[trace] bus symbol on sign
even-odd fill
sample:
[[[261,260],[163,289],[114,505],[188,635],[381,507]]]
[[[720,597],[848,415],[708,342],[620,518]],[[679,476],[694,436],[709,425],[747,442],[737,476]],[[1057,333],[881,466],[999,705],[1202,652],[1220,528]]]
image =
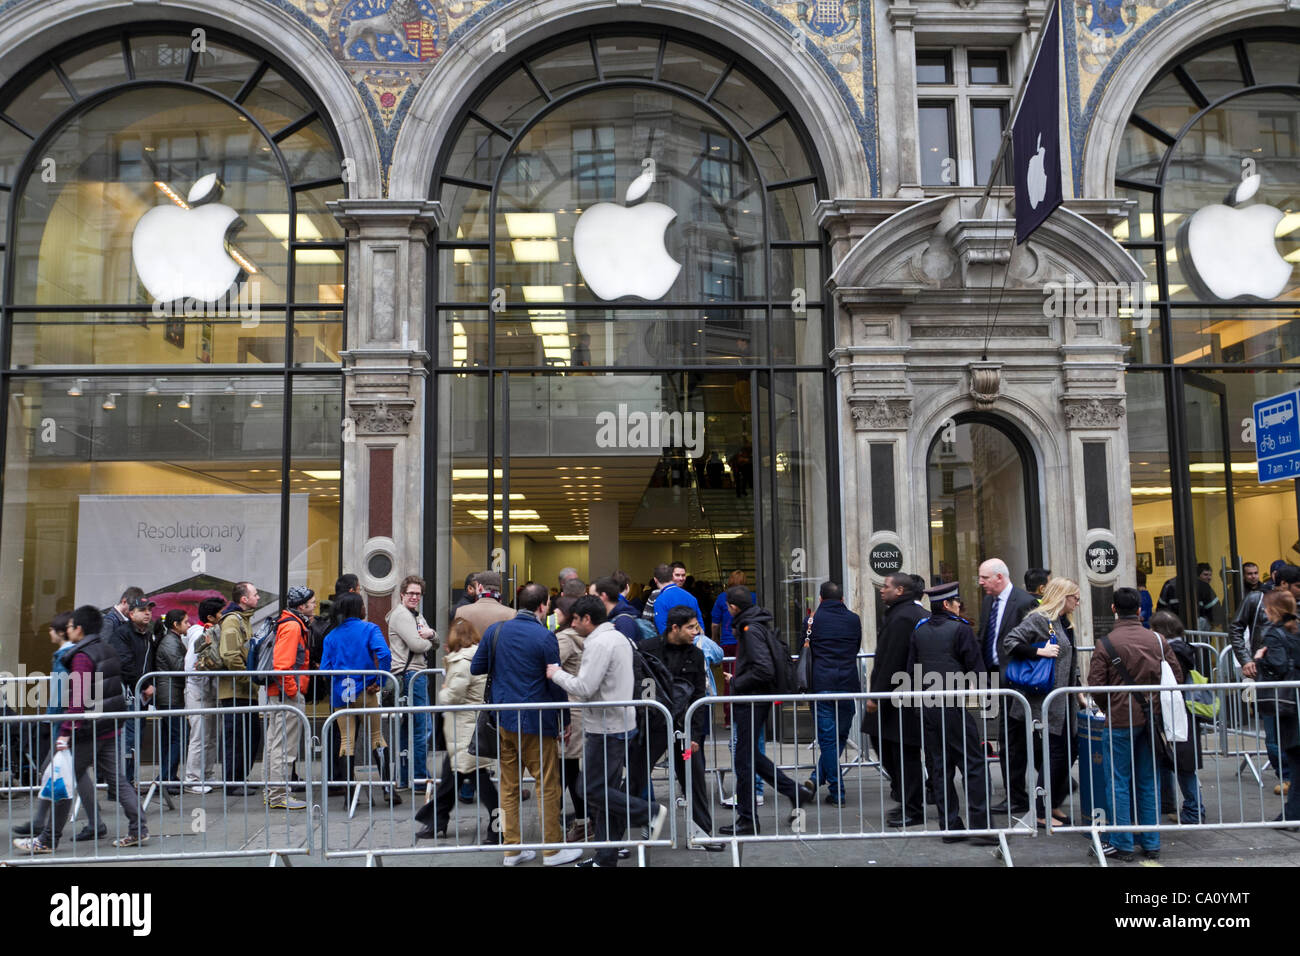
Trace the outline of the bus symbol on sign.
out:
[[[1254,402],[1254,414],[1258,479],[1261,483],[1300,478],[1300,420],[1297,416],[1300,397],[1295,391]]]

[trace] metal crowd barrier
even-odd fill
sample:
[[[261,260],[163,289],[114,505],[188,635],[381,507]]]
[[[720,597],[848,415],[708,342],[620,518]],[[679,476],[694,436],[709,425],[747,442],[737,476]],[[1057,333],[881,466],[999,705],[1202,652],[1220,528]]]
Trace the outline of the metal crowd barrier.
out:
[[[1248,770],[1259,785],[1263,785],[1262,770],[1268,769],[1269,759],[1264,737],[1250,701],[1244,699],[1242,694],[1225,689],[1219,692],[1219,712],[1216,722],[1219,757],[1241,757],[1240,769]],[[1211,680],[1221,684],[1254,683],[1250,678],[1243,678],[1231,645],[1221,649]],[[1263,767],[1256,764],[1259,757],[1264,757]],[[1280,774],[1280,768],[1272,768]]]
[[[774,745],[782,750],[765,766],[756,748],[756,729],[749,737],[748,764],[767,777],[771,797],[763,808],[752,806],[758,832],[706,837],[694,832],[687,845],[716,843],[730,846],[733,865],[740,866],[743,844],[819,840],[940,837],[952,841],[973,837],[996,842],[1003,862],[1012,865],[1007,835],[1035,833],[1034,817],[1008,820],[1007,826],[995,826],[989,816],[994,781],[988,775],[982,735],[966,704],[976,702],[987,719],[1002,719],[1002,740],[1009,739],[1009,704],[1027,707],[1026,699],[1013,689],[937,689],[892,692],[706,697],[690,705],[683,723],[689,728],[701,707],[710,710],[709,725],[717,725],[711,710],[729,703],[735,722],[740,705],[753,705],[752,727],[768,720],[768,712],[776,703],[812,705],[801,729],[798,708],[792,709],[793,726],[786,742]],[[816,704],[847,703],[864,714],[869,701],[894,703],[902,740],[903,707],[919,708],[919,742],[915,747],[898,745],[897,780],[883,775],[878,784],[861,777],[851,787],[836,756],[836,770],[842,793],[842,801],[809,804],[803,794],[791,797],[803,781],[786,777],[778,768],[773,782],[770,764],[780,765],[787,746],[798,752],[801,742],[818,739]],[[891,826],[886,800],[895,784],[901,802],[912,801],[912,818]],[[694,818],[696,802],[709,793],[709,787],[696,788],[690,763],[686,772],[687,818]],[[828,726],[838,739],[846,738],[854,716],[835,706]],[[885,712],[877,703],[874,720],[864,717],[880,748],[890,745],[882,733]],[[1031,724],[1024,722],[1027,775],[1032,780],[1035,772]],[[962,773],[961,793],[942,783],[945,770]],[[745,746],[747,721],[741,716],[741,747]],[[921,770],[921,752],[925,751],[930,773]],[[716,818],[711,797],[708,817]],[[738,786],[745,783],[737,769]],[[932,794],[925,793],[928,778]]]
[[[59,696],[65,700],[70,691],[69,675],[16,675],[4,672],[0,677],[0,716],[43,714],[49,705],[58,684]],[[39,777],[42,760],[51,743],[48,733],[43,733],[24,743],[17,734],[0,735],[0,795],[12,792],[25,792],[33,790]]]
[[[500,758],[473,758],[474,770],[459,773],[445,756],[435,794],[423,803],[397,806],[387,798],[394,779],[370,777],[361,783],[372,795],[363,818],[355,818],[356,798],[341,819],[329,800],[322,801],[320,848],[324,859],[365,858],[367,866],[381,865],[384,856],[413,856],[476,852],[504,852],[513,817],[504,808],[496,787],[519,793],[517,824],[520,841],[511,850],[541,852],[613,849],[636,850],[639,865],[645,865],[646,848],[675,846],[677,835],[674,807],[676,776],[670,759],[666,782],[654,776],[654,740],[670,745],[669,730],[611,744],[621,748],[627,775],[620,791],[624,798],[641,796],[643,783],[653,790],[654,801],[668,809],[668,831],[653,840],[632,822],[631,811],[608,811],[598,821],[588,802],[594,788],[587,776],[592,769],[578,770],[575,760],[564,760],[564,738],[557,742],[554,784],[559,791],[548,796],[543,780],[527,777],[529,759],[522,759],[513,777],[502,768]],[[629,707],[646,713],[646,723],[657,718],[672,728],[671,712],[655,700],[622,701],[442,705],[365,708],[335,712],[324,722],[321,739],[327,751],[333,746],[338,718],[344,716],[390,718],[424,712],[437,721],[443,714],[497,712],[496,753],[501,754],[500,713],[535,713],[540,718],[547,711],[595,711]],[[574,840],[567,839],[577,829],[577,809],[566,819],[564,793],[581,796],[588,823]],[[449,755],[469,746],[454,723],[447,741]],[[473,805],[462,802],[457,791],[466,777],[475,781]],[[594,832],[608,833],[622,825],[623,837],[594,840]],[[354,782],[334,779],[327,769],[323,787]],[[424,843],[416,835],[423,825],[427,828]],[[524,797],[525,783],[532,783],[533,794]],[[586,717],[583,727],[591,728],[591,717]]]
[[[437,693],[446,676],[445,668],[435,668],[419,669],[412,679],[412,686],[423,677],[427,688],[427,698],[430,705],[437,704]],[[438,781],[436,775],[430,776],[427,768],[415,768],[419,773],[412,773],[411,786],[413,792],[420,783],[425,787],[427,800]],[[403,747],[398,759],[405,759],[414,750],[414,721],[402,721],[402,729],[405,733],[401,734]],[[428,722],[426,756],[432,756],[436,750],[434,744],[438,739],[437,730],[432,719]],[[404,705],[411,705],[410,697],[404,697],[398,702]]]
[[[1274,795],[1255,773],[1253,781],[1243,776],[1244,764],[1225,774],[1223,761],[1213,761],[1212,786],[1206,786],[1202,756],[1221,756],[1203,748],[1201,738],[1205,733],[1188,714],[1189,741],[1173,747],[1174,761],[1172,767],[1156,760],[1155,722],[1161,712],[1153,706],[1153,721],[1146,722],[1141,705],[1128,698],[1126,718],[1145,722],[1137,733],[1120,734],[1111,726],[1109,700],[1118,693],[1148,693],[1155,702],[1163,691],[1209,691],[1229,698],[1259,700],[1262,691],[1279,688],[1300,699],[1300,682],[1184,683],[1176,686],[1138,685],[1057,688],[1042,702],[1045,711],[1064,697],[1067,712],[1077,717],[1077,737],[1065,733],[1063,742],[1043,735],[1042,765],[1051,768],[1057,757],[1057,779],[1054,785],[1050,771],[1046,776],[1045,802],[1064,813],[1065,824],[1048,817],[1047,832],[1082,833],[1088,835],[1100,863],[1106,864],[1102,835],[1117,833],[1141,834],[1206,829],[1300,828],[1300,811],[1285,820],[1270,818],[1281,811],[1286,797]],[[1154,779],[1152,802],[1146,805],[1134,782],[1140,759],[1144,769],[1150,758]],[[1266,722],[1276,727],[1297,717],[1283,717],[1254,710],[1252,734],[1262,737]],[[1178,823],[1163,822],[1162,804],[1172,806],[1180,790],[1183,798]],[[1071,695],[1090,695],[1106,718],[1091,717]],[[1079,790],[1073,793],[1067,780],[1076,758],[1079,762]],[[1197,745],[1187,761],[1186,743]],[[1124,784],[1116,794],[1116,782]]]
[[[12,732],[32,741],[40,726],[50,726],[51,739],[58,737],[58,725],[70,719],[95,723],[94,737],[74,736],[70,748],[75,760],[77,748],[98,739],[104,721],[122,725],[114,745],[116,772],[111,778],[96,752],[85,777],[78,781],[78,795],[59,804],[70,803],[68,819],[52,853],[40,854],[15,848],[11,834],[16,825],[32,821],[42,823],[54,806],[37,795],[38,785],[27,794],[5,793],[4,816],[9,835],[0,864],[99,863],[269,857],[272,865],[311,853],[314,819],[312,809],[313,768],[311,747],[303,748],[299,769],[309,797],[300,811],[274,810],[260,800],[261,815],[248,804],[247,782],[256,782],[256,754],[243,753],[247,773],[243,779],[208,780],[205,786],[216,784],[209,793],[195,794],[180,786],[152,811],[126,778],[120,746],[125,723],[134,718],[152,738],[154,754],[162,754],[163,721],[176,720],[183,727],[191,716],[242,718],[246,727],[266,719],[297,723],[299,744],[311,738],[305,713],[286,704],[242,707],[195,708],[142,712],[130,717],[125,713],[103,713],[23,715],[0,717],[0,732],[6,740]],[[131,826],[119,799],[119,786],[128,788],[139,806],[139,820],[150,836],[142,848],[115,848],[104,841],[127,836]],[[108,816],[96,795],[94,813],[82,803],[83,792],[89,801],[95,779],[102,778],[113,804]],[[107,824],[104,838],[76,839],[83,809],[89,823]],[[218,760],[225,762],[224,743],[219,740]],[[233,822],[236,808],[242,813],[242,827]]]

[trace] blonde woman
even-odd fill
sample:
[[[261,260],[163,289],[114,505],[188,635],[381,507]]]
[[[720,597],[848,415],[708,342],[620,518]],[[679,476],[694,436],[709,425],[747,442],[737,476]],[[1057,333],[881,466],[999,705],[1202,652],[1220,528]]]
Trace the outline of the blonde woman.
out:
[[[1080,685],[1073,627],[1070,618],[1080,602],[1080,588],[1074,581],[1057,576],[1048,582],[1037,607],[1028,613],[1022,622],[1003,637],[999,653],[1003,661],[1054,658],[1055,688]],[[1068,823],[1068,818],[1058,808],[1069,794],[1069,764],[1067,760],[1067,737],[1074,734],[1075,710],[1071,698],[1067,695],[1056,698],[1045,720],[1046,730],[1051,739],[1051,765],[1049,769],[1053,820],[1058,823]],[[1043,720],[1042,707],[1046,695],[1019,690],[1028,702],[1033,721]],[[1047,825],[1043,797],[1037,799],[1037,814],[1039,825]],[[1034,731],[1034,753],[1042,753],[1041,731]],[[1012,703],[1011,717],[1025,719],[1018,704]],[[1045,786],[1043,766],[1039,766],[1037,784],[1040,789]]]
[[[468,752],[478,718],[478,711],[454,711],[442,714],[446,745],[446,754],[434,800],[420,808],[414,817],[425,826],[416,833],[417,838],[445,837],[452,811],[456,805],[458,786],[476,777],[478,802],[489,813],[486,819],[480,817],[475,842],[500,842],[500,834],[491,828],[490,819],[498,806],[497,793],[490,771],[496,760],[476,756]],[[479,642],[479,635],[467,619],[457,618],[453,622],[447,643],[444,661],[445,679],[436,699],[439,705],[479,704],[483,702],[488,676],[472,676],[469,669]]]

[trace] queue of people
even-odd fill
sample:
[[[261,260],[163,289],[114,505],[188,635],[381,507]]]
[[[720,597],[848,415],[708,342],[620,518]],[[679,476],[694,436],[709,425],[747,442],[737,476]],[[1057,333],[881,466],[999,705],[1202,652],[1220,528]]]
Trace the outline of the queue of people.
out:
[[[152,622],[153,604],[133,586],[107,614],[86,606],[51,622],[54,668],[104,686],[100,710],[126,714],[136,693],[157,710],[230,709],[220,720],[210,715],[153,718],[161,786],[237,798],[257,792],[251,768],[261,760],[263,801],[272,810],[305,810],[295,792],[303,720],[292,719],[316,694],[303,670],[327,670],[328,706],[339,714],[337,752],[329,755],[328,783],[351,781],[361,762],[378,768],[380,799],[394,807],[417,781],[437,779],[436,793],[416,813],[418,839],[443,839],[471,813],[477,843],[501,845],[507,867],[529,861],[520,804],[533,797],[524,775],[534,780],[546,866],[580,861],[579,842],[618,843],[630,828],[655,841],[669,816],[672,794],[655,794],[651,770],[668,755],[683,795],[691,779],[691,849],[721,850],[720,838],[759,834],[762,784],[789,802],[783,825],[798,833],[823,786],[825,804],[842,809],[850,802],[840,763],[855,720],[878,752],[894,804],[884,822],[899,829],[924,823],[932,805],[948,841],[991,842],[1000,816],[1035,813],[1039,824],[1064,824],[1080,707],[1104,720],[1112,753],[1109,809],[1115,825],[1150,826],[1181,797],[1181,823],[1205,821],[1197,733],[1158,747],[1161,697],[1118,688],[1190,679],[1197,663],[1177,614],[1151,608],[1137,588],[1113,589],[1114,627],[1098,637],[1079,703],[1050,691],[1083,686],[1074,616],[1083,595],[1076,581],[1029,568],[1020,589],[1003,560],[991,557],[979,566],[980,614],[969,619],[959,584],[897,572],[885,576],[879,592],[883,611],[867,690],[880,695],[898,688],[898,675],[939,686],[1006,687],[1017,691],[999,720],[981,720],[958,698],[848,700],[861,690],[862,623],[835,582],[825,581],[804,624],[807,693],[830,696],[812,707],[819,758],[807,779],[797,783],[764,753],[772,706],[744,701],[731,705],[735,819],[715,828],[704,759],[712,712],[690,705],[714,693],[713,666],[735,652],[726,690],[733,697],[793,694],[789,644],[774,633],[773,618],[737,571],[712,609],[713,641],[681,564],[659,564],[640,613],[631,601],[631,579],[620,570],[586,585],[568,568],[554,589],[530,581],[506,604],[498,572],[472,574],[449,626],[438,705],[550,705],[497,711],[493,746],[485,748],[479,710],[401,715],[400,743],[386,739],[381,718],[350,711],[380,708],[387,682],[417,708],[429,700],[423,677],[442,641],[423,615],[424,580],[406,576],[384,632],[372,621],[355,575],[341,575],[327,603],[303,586],[291,587],[270,624],[272,674],[257,684],[246,675],[262,596],[252,582],[236,582],[229,598],[201,601],[194,621],[177,609]],[[133,720],[78,720],[88,701],[73,694],[51,700],[68,718],[50,735],[43,762],[70,746],[88,820],[77,841],[107,837],[93,790],[98,775],[129,821],[114,845],[134,847],[149,840],[135,790]],[[1287,681],[1300,677],[1300,569],[1277,564],[1238,610],[1229,637],[1244,677]],[[1300,823],[1300,792],[1288,786],[1300,768],[1300,727],[1291,691],[1261,695],[1259,708],[1286,821]],[[69,804],[38,807],[33,822],[14,827],[17,849],[48,853],[60,842]],[[1103,852],[1121,860],[1159,856],[1159,832],[1111,832]],[[602,845],[581,866],[613,866],[627,851]],[[1045,736],[1052,761],[1028,775],[1028,753],[1042,754]],[[989,763],[998,762],[1004,798],[995,803]],[[671,713],[627,705],[637,699],[656,699]],[[444,750],[440,773],[429,775],[429,757]]]

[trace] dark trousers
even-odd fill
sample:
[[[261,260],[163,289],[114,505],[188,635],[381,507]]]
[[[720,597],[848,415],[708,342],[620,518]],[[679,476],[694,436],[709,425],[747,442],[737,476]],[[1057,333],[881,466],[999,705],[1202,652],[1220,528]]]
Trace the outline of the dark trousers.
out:
[[[628,827],[648,825],[652,806],[646,801],[633,795],[631,785],[625,781],[624,768],[627,761],[638,762],[644,755],[632,752],[632,741],[620,736],[586,732],[584,744],[584,756],[587,784],[587,809],[593,823],[593,841],[598,842],[609,840],[621,840]],[[595,853],[597,866],[617,866],[617,848],[602,848]]]
[[[971,829],[989,828],[985,763],[982,741],[973,717],[960,708],[928,707],[924,709],[923,720],[926,760],[944,829],[962,829],[961,802],[952,776],[960,770],[969,811]]]
[[[707,834],[712,835],[713,822],[711,817],[705,764],[702,750],[697,750],[691,758],[692,819]],[[666,735],[655,735],[651,742],[648,761],[642,752],[634,753],[629,770],[629,789],[634,793],[644,793],[648,787],[647,767],[653,768],[669,747]],[[683,750],[678,742],[674,741],[672,748],[677,784],[682,793],[686,794],[686,763]]]
[[[1008,802],[1008,808],[1012,811],[1028,807],[1029,803],[1026,779],[1028,760],[1025,741],[1026,720],[1009,712],[1006,724],[1006,738],[1001,743],[1001,769]]]
[[[580,758],[566,758],[563,762],[562,773],[567,790],[574,807],[575,819],[580,820],[586,818],[585,780],[582,769],[582,762]]]
[[[120,804],[127,817],[130,834],[144,833],[148,831],[141,817],[138,796],[134,787],[126,780],[124,772],[118,768],[118,736],[93,740],[88,734],[72,740],[74,773],[79,782],[89,775],[91,780],[96,772],[111,782],[110,793]],[[47,822],[40,839],[48,846],[55,846],[67,821],[73,801],[64,800],[53,803],[53,822]]]
[[[247,779],[248,773],[257,756],[262,744],[261,720],[256,713],[222,715],[224,745],[223,750],[223,775],[226,782],[241,783]],[[257,701],[236,696],[232,698],[219,700],[219,705],[225,707],[253,706]]]
[[[757,751],[757,726],[760,721],[765,723],[769,704],[734,704],[733,711],[733,721],[736,733],[736,743],[734,757],[734,770],[737,780],[737,808],[738,820],[752,821],[754,817],[755,794],[754,789],[754,778],[755,774],[774,786],[797,806],[798,802],[798,788],[793,780],[777,768],[767,756]]]
[[[179,772],[185,739],[185,717],[162,717],[157,719],[158,729],[158,758],[161,770],[161,780],[167,783],[178,783],[181,778]]]
[[[1045,769],[1050,777],[1051,801],[1051,809],[1055,809],[1061,805],[1070,794],[1069,773],[1070,768],[1066,752],[1067,747],[1066,733],[1049,735],[1051,766]],[[1046,789],[1045,770],[1040,761],[1037,770],[1037,782],[1040,789]],[[1046,809],[1043,797],[1036,797],[1037,818],[1046,819]],[[1042,731],[1035,731],[1033,741],[1036,755],[1042,753]]]
[[[457,789],[463,783],[477,779],[478,804],[488,811],[489,817],[493,819],[498,806],[498,795],[489,770],[485,767],[471,773],[453,772],[450,757],[445,755],[433,803],[436,807],[436,829],[443,830],[447,828],[453,809],[457,803]]]
[[[923,812],[923,779],[921,750],[919,746],[882,737],[878,745],[881,763],[892,782],[891,790],[897,787],[899,800],[907,816],[921,816]]]

